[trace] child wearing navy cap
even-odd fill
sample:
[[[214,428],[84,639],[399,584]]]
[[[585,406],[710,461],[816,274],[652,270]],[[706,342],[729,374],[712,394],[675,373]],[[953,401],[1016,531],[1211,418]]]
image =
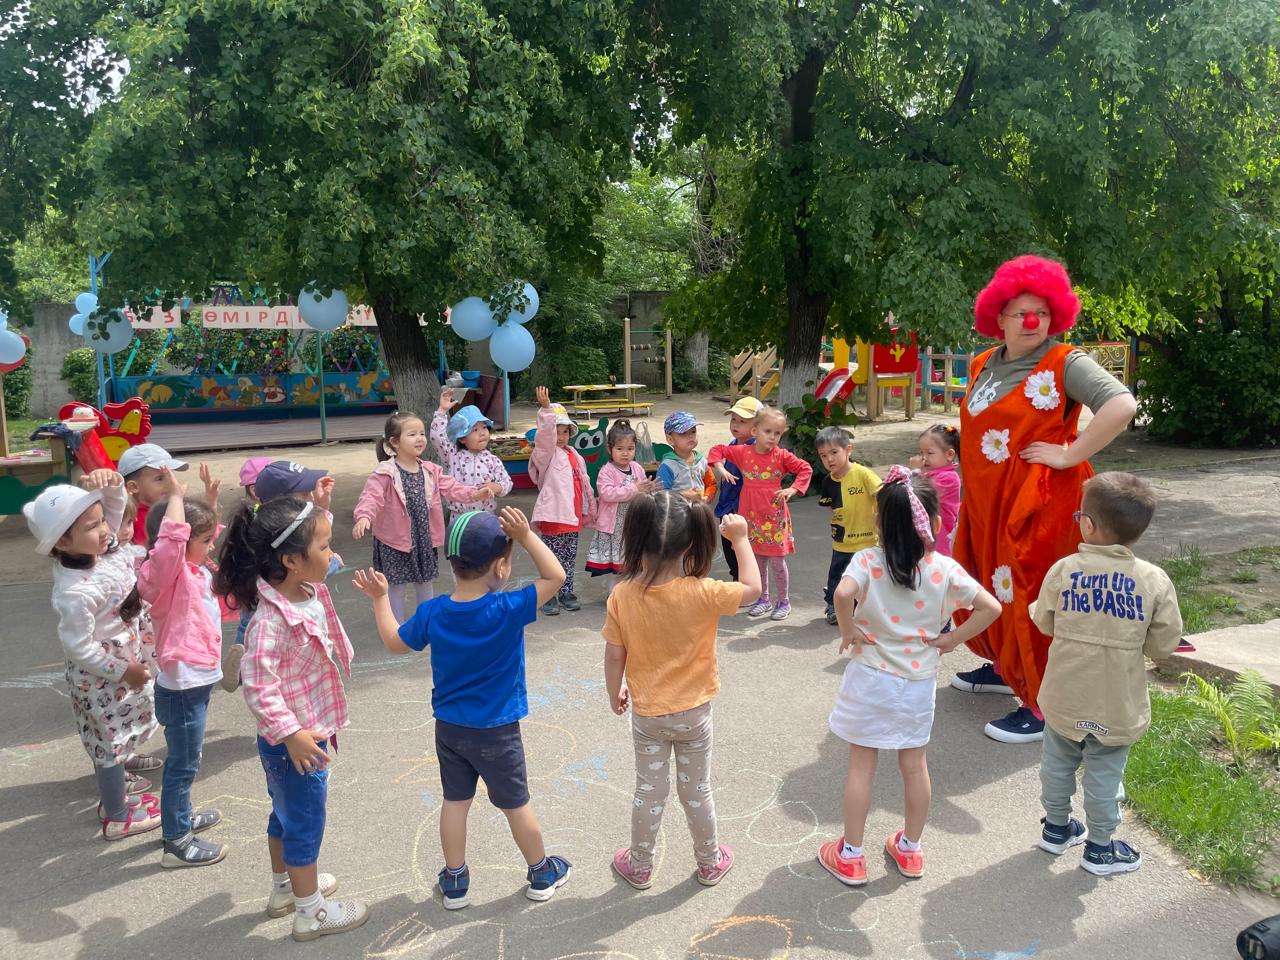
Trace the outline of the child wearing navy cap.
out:
[[[549,900],[570,875],[570,863],[562,857],[546,855],[541,829],[530,803],[520,722],[528,713],[525,679],[524,628],[536,619],[539,606],[554,597],[566,578],[560,562],[530,527],[525,515],[514,507],[504,507],[499,518],[481,511],[464,512],[450,524],[445,550],[456,579],[454,593],[424,601],[410,620],[400,626],[391,608],[386,577],[372,569],[355,573],[354,585],[371,598],[378,630],[386,649],[394,653],[419,652],[429,647],[433,681],[432,701],[436,747],[444,797],[440,820],[445,865],[438,876],[445,909],[456,910],[468,906],[469,873],[465,860],[467,818],[478,780],[483,779],[491,802],[505,814],[515,841],[528,865],[526,897],[536,901]],[[518,542],[533,559],[539,579],[514,592],[501,589],[510,577],[513,542]]]

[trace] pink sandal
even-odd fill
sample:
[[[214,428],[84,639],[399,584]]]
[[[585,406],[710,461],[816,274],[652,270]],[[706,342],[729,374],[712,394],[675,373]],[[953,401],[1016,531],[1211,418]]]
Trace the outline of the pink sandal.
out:
[[[108,841],[119,840],[156,829],[161,826],[161,817],[158,810],[139,804],[138,808],[129,810],[127,818],[123,821],[103,820],[102,831],[104,839]]]

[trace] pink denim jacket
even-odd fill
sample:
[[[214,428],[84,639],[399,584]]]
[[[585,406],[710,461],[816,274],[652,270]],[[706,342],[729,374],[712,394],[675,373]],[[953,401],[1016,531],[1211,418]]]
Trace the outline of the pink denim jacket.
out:
[[[624,473],[611,462],[602,467],[597,477],[598,497],[598,507],[595,522],[591,525],[601,533],[607,534],[622,533],[615,530],[619,504],[630,501],[638,495],[637,484],[644,482],[648,478],[639,463],[632,461],[629,465],[629,473]],[[631,482],[627,482],[628,475]]]
[[[381,463],[367,479],[354,511],[355,519],[370,519],[373,534],[378,540],[395,550],[405,553],[413,551],[412,529],[402,482],[394,458]],[[441,495],[459,503],[471,503],[481,498],[478,488],[465,485],[448,476],[437,464],[418,459],[418,464],[424,475],[424,487],[428,505],[432,548],[444,545],[445,532]]]
[[[531,520],[535,523],[544,522],[574,525],[579,521],[573,500],[574,494],[573,478],[575,469],[578,474],[583,492],[582,521],[584,526],[593,523],[596,510],[595,498],[584,459],[572,449],[560,449],[557,444],[556,413],[548,408],[539,408],[534,443],[529,462],[529,475],[539,489]]]
[[[201,667],[214,667],[221,661],[221,626],[209,619],[206,593],[211,589],[207,570],[186,560],[186,553],[191,534],[191,525],[164,518],[161,523],[154,547],[138,569],[138,588],[140,597],[151,605],[151,615],[155,630],[155,646],[157,661],[162,669],[168,670],[178,663]]]

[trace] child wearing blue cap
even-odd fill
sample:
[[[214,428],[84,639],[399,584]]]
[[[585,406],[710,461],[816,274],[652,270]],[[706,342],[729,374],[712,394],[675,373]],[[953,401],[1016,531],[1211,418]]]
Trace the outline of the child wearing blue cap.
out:
[[[683,411],[678,411],[669,415],[663,423],[667,442],[673,449],[663,457],[655,478],[661,487],[674,492],[693,502],[709,502],[715,499],[716,480],[706,458],[696,450],[698,440],[697,427],[702,425],[693,414]]]
[[[373,570],[356,572],[354,585],[371,598],[378,630],[386,649],[394,653],[419,652],[429,647],[433,681],[432,708],[435,719],[435,739],[444,799],[439,825],[445,864],[438,877],[445,909],[455,910],[468,906],[469,872],[465,860],[467,820],[478,780],[484,780],[490,800],[506,816],[513,836],[528,865],[526,897],[536,901],[549,900],[570,875],[570,863],[562,857],[546,855],[541,829],[530,803],[520,722],[528,713],[525,673],[524,628],[536,619],[539,605],[553,599],[566,578],[559,560],[531,529],[523,512],[506,506],[499,517],[478,510],[455,518],[448,531],[446,554],[457,581],[453,593],[426,601],[402,627],[391,610],[386,577]],[[516,591],[502,590],[510,575],[513,542],[518,542],[533,559],[539,579]]]
[[[448,474],[464,484],[477,487],[490,482],[500,485],[499,497],[506,497],[512,491],[512,480],[501,460],[488,450],[493,423],[474,405],[465,406],[449,417],[449,411],[453,405],[454,394],[452,388],[441,389],[439,407],[431,422],[430,437],[441,457]],[[453,517],[473,509],[496,513],[498,506],[495,499],[486,499],[469,505],[446,499],[445,504]]]

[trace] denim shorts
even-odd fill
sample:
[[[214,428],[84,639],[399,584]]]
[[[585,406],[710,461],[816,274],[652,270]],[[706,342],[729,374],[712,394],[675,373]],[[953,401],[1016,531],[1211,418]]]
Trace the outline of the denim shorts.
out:
[[[435,740],[444,797],[448,801],[465,801],[474,798],[478,779],[483,779],[494,807],[505,810],[518,809],[529,802],[524,750],[518,721],[498,727],[484,729],[459,726],[437,719],[435,725]]]
[[[266,777],[267,789],[272,805],[267,827],[267,836],[282,839],[284,863],[290,867],[305,867],[317,862],[325,828],[328,769],[306,774],[298,774],[283,742],[273,747],[260,735],[256,742]],[[327,750],[327,741],[319,741],[319,747]]]

